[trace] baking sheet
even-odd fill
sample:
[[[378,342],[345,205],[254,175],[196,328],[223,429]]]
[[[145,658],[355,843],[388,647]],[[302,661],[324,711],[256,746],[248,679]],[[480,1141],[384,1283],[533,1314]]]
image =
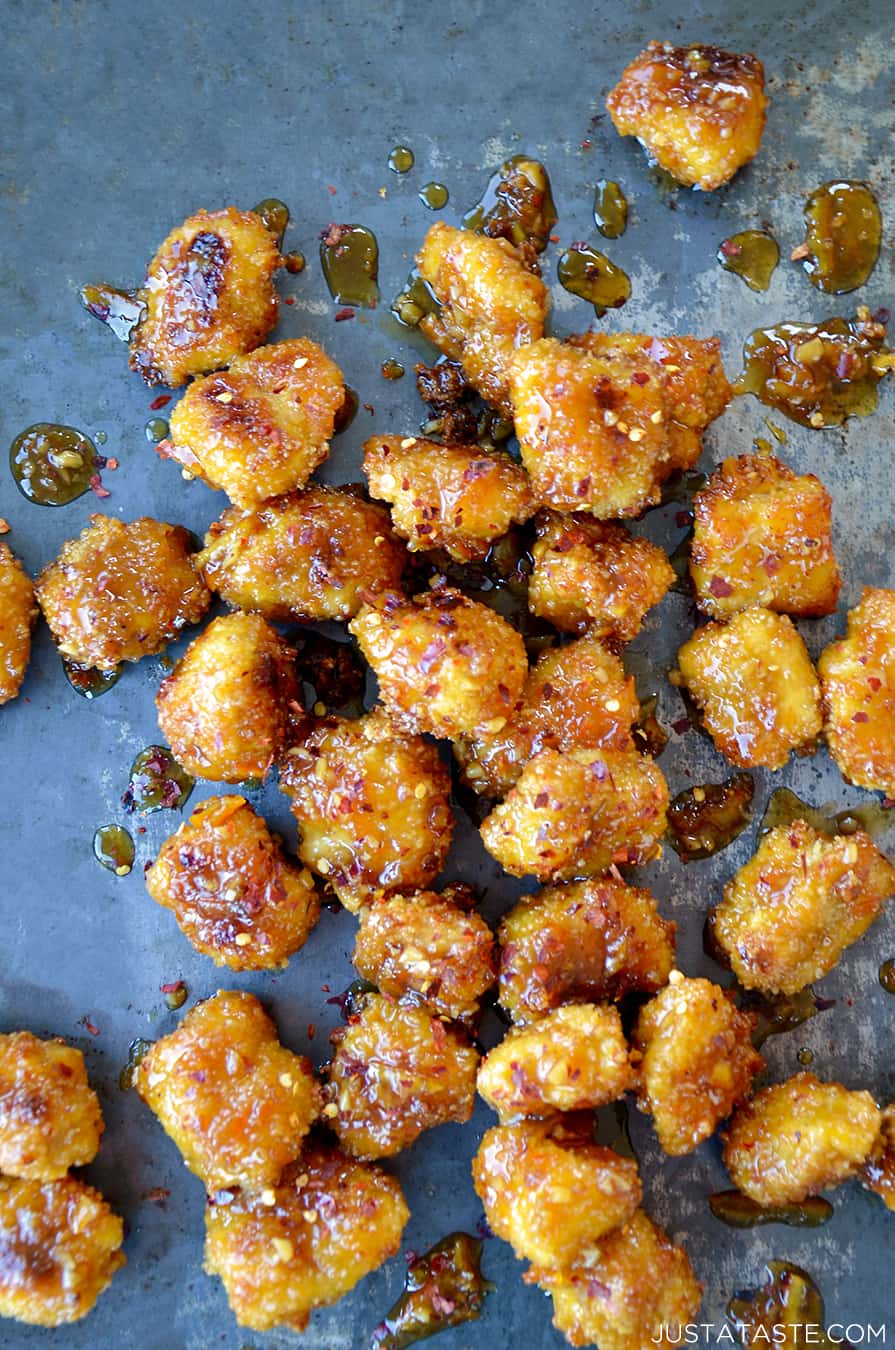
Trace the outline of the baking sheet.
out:
[[[889,5],[819,3],[789,11],[763,0],[746,7],[554,0],[507,7],[482,4],[243,4],[20,3],[4,0],[1,362],[3,446],[33,421],[60,421],[109,437],[101,452],[120,459],[101,508],[128,519],[147,513],[203,531],[226,501],[157,459],[143,434],[153,396],[126,367],[126,351],[78,306],[77,287],[88,279],[132,283],[168,229],[195,210],[282,196],[294,212],[286,245],[308,255],[306,274],[283,278],[282,338],[306,333],[324,345],[374,412],[360,411],[320,474],[331,483],[359,477],[359,445],[371,431],[415,433],[424,411],[412,385],[413,350],[387,314],[432,216],[416,198],[424,182],[443,181],[452,195],[442,217],[455,223],[503,157],[523,151],[543,157],[552,177],[562,243],[595,236],[590,210],[595,179],[617,177],[632,203],[629,231],[606,249],[633,277],[633,299],[604,326],[720,334],[731,374],[744,337],[757,324],[893,304],[891,143],[895,130]],[[117,1085],[130,1040],[167,1033],[180,1015],[166,1011],[159,985],[182,977],[193,1001],[223,987],[253,989],[272,1006],[285,1043],[321,1062],[338,1011],[325,1001],[349,982],[354,919],[328,913],[288,970],[275,976],[222,973],[195,952],[142,888],[143,864],[178,822],[170,812],[147,817],[132,876],[120,880],[97,866],[90,848],[96,826],[124,819],[119,803],[133,755],[159,738],[152,699],[164,671],[158,657],[144,660],[94,704],[72,693],[42,625],[22,697],[0,711],[3,808],[0,818],[0,1029],[62,1035],[84,1050],[108,1125],[100,1156],[87,1173],[128,1221],[127,1264],[86,1321],[53,1333],[2,1323],[3,1346],[179,1350],[299,1344],[290,1333],[256,1336],[236,1328],[220,1284],[201,1273],[203,1191],[138,1098]],[[631,1110],[648,1211],[686,1245],[706,1286],[703,1319],[719,1322],[729,1294],[756,1281],[768,1257],[796,1259],[820,1280],[831,1319],[895,1323],[891,1289],[892,1215],[853,1183],[836,1192],[833,1221],[812,1233],[779,1227],[733,1232],[709,1217],[707,1194],[727,1184],[716,1142],[679,1161],[661,1158],[647,1121]],[[760,158],[732,184],[711,196],[659,193],[637,146],[614,135],[602,100],[627,60],[652,36],[756,50],[766,64],[773,103]],[[836,633],[864,583],[893,585],[893,390],[888,387],[875,417],[819,434],[787,424],[786,461],[819,474],[834,494],[836,548],[846,577],[839,617],[799,624],[814,655]],[[787,255],[801,239],[801,205],[812,188],[831,176],[867,177],[883,205],[887,245],[867,288],[840,301],[817,294],[796,266],[783,261],[767,295],[755,295],[713,261],[721,238],[767,219]],[[889,1099],[895,1087],[891,1050],[895,1003],[876,983],[879,961],[895,954],[895,922],[886,916],[821,985],[836,1007],[766,1046],[773,1077],[795,1073],[801,1046],[815,1051],[814,1070]],[[469,1159],[493,1116],[481,1105],[469,1127],[443,1126],[394,1162],[413,1210],[404,1245],[421,1251],[453,1228],[473,1229],[482,1212],[469,1183]],[[525,1286],[509,1247],[487,1241],[483,1268],[496,1285],[480,1322],[443,1333],[438,1349],[560,1346],[544,1294]],[[754,829],[714,860],[683,868],[672,852],[640,874],[679,924],[681,967],[718,976],[700,950],[703,913],[754,846]],[[366,223],[379,236],[382,306],[338,325],[316,259],[316,235],[332,219]],[[101,506],[89,495],[58,511],[31,506],[0,467],[0,513],[14,527],[8,541],[33,573]],[[334,1309],[316,1314],[300,1344],[331,1350],[362,1346],[401,1288],[403,1261],[398,1256]],[[494,920],[521,890],[488,859],[461,812],[449,874],[479,881]],[[726,765],[701,735],[674,737],[661,761],[672,790],[725,777]],[[760,404],[738,399],[707,435],[705,464],[749,449],[754,435],[767,433]],[[663,669],[693,623],[687,600],[670,595],[636,644]],[[774,777],[813,802],[862,802],[821,754]],[[593,311],[556,287],[554,246],[544,258],[559,336],[588,326]],[[287,802],[270,784],[252,802],[293,841]],[[385,164],[395,143],[412,146],[417,167],[399,180]],[[659,712],[665,724],[683,715],[677,692],[665,686]],[[409,376],[389,384],[378,369],[390,355],[404,360]],[[171,1190],[164,1206],[145,1199],[158,1186]],[[189,806],[219,789],[199,784]],[[768,776],[756,773],[760,810]]]

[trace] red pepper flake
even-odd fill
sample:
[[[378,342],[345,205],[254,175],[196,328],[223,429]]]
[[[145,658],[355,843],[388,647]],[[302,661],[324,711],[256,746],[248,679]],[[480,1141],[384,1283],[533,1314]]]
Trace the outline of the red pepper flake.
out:
[[[534,797],[534,805],[535,809],[542,809],[548,806],[549,800],[549,794],[545,791],[541,791]]]
[[[584,150],[591,149],[593,143],[590,139],[586,138],[580,142],[580,148]]]
[[[85,1015],[82,1019],[82,1023],[89,1034],[95,1037],[100,1034],[99,1028]]]
[[[362,407],[371,415],[375,415],[375,408],[373,404],[367,402],[363,402]]]
[[[727,597],[733,593],[733,587],[723,578],[716,575],[711,578],[709,585],[709,589],[712,595],[718,598]]]
[[[867,683],[870,689],[875,692],[879,690],[881,686],[881,681],[878,677],[872,676],[867,676]]]
[[[163,994],[170,994],[178,992],[185,987],[182,978],[172,982],[163,983],[158,987]]]
[[[111,495],[110,491],[103,486],[101,480],[99,472],[92,474],[89,480],[89,485],[96,497],[101,500],[109,498]]]
[[[7,521],[0,516],[0,535],[4,535],[10,532],[11,528]]]
[[[143,1198],[149,1202],[164,1205],[166,1201],[170,1196],[170,1189],[162,1187],[155,1187],[146,1192]]]
[[[112,471],[116,471],[119,467],[119,461],[117,457],[109,457],[105,463],[105,467]]]
[[[692,725],[691,721],[688,717],[684,717],[672,722],[671,726],[674,732],[679,735],[683,735],[691,729]]]
[[[149,407],[151,411],[158,411],[167,406],[167,404],[171,401],[172,395],[160,394],[150,403]]]
[[[866,723],[870,720],[868,714],[864,711],[859,711],[854,713],[851,720],[855,723]]]
[[[355,309],[351,307],[344,307],[336,312],[334,319],[335,322],[340,322],[353,319],[355,316]]]
[[[307,1033],[309,1040],[313,1040],[316,1032],[316,1027],[314,1023],[309,1023],[307,1029]]]
[[[648,383],[649,376],[647,372],[641,371],[636,371],[632,377],[634,383],[642,387]]]
[[[770,553],[763,558],[761,564],[763,568],[769,576],[776,575],[779,571],[782,564],[778,555]]]
[[[675,518],[675,525],[679,528],[683,528],[689,526],[693,521],[693,512],[689,510],[683,509],[677,512]]]
[[[549,237],[550,241],[556,244],[560,243],[560,236],[556,234],[551,234]]]
[[[895,798],[889,797],[885,797],[882,801],[881,805],[883,810],[891,810],[895,805]]]
[[[286,296],[284,299],[284,303],[289,306],[293,306],[295,302],[294,297],[290,296]]]
[[[327,185],[327,190],[330,195],[336,195],[337,190],[335,186],[331,185]]]
[[[330,986],[327,982],[321,985],[321,991],[325,993],[330,993]]]
[[[742,252],[742,245],[738,244],[733,239],[725,239],[720,246],[720,252],[726,257],[731,258],[739,256]]]

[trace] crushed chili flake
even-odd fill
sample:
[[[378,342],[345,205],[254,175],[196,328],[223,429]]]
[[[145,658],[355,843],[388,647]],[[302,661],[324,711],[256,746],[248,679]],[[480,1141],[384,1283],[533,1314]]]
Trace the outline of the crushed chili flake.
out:
[[[182,978],[175,981],[163,983],[158,987],[163,994],[169,994],[178,992],[185,987]]]
[[[364,402],[361,406],[371,415],[375,415],[375,407],[372,403]]]
[[[580,148],[586,150],[592,148],[593,143],[590,139],[586,138],[580,142]]]
[[[163,1205],[170,1196],[170,1189],[163,1187],[154,1187],[145,1193],[144,1198],[146,1201]]]
[[[89,485],[97,498],[102,500],[111,497],[110,491],[102,485],[99,472],[92,474],[89,480]]]
[[[327,185],[327,190],[330,195],[336,195],[337,190],[335,186],[331,185]]]
[[[313,1040],[315,1035],[316,1029],[316,1025],[313,1023],[309,1023],[307,1029],[308,1040]]]
[[[149,407],[151,411],[158,411],[165,407],[171,402],[172,395],[160,394],[150,403]]]
[[[352,319],[355,317],[355,312],[354,308],[348,307],[344,307],[336,312],[334,319],[335,322],[340,322]]]
[[[10,532],[11,528],[7,521],[0,516],[0,535],[6,534]]]
[[[725,257],[736,257],[742,253],[742,246],[731,239],[725,239],[720,246],[720,250]]]
[[[865,723],[869,721],[869,717],[867,713],[863,711],[856,711],[852,717],[852,721],[856,723]]]
[[[85,1015],[81,1022],[89,1034],[95,1037],[100,1034],[99,1028]]]
[[[677,512],[675,518],[675,525],[679,528],[683,528],[693,523],[693,514],[691,510],[682,509]]]
[[[712,595],[719,598],[730,596],[733,592],[733,588],[730,583],[720,576],[714,575],[709,582],[709,589]]]
[[[679,735],[683,735],[690,730],[692,725],[691,721],[688,717],[684,717],[672,722],[671,726],[674,732]]]
[[[284,302],[286,305],[293,306],[295,302],[294,297],[290,296],[284,297]]]

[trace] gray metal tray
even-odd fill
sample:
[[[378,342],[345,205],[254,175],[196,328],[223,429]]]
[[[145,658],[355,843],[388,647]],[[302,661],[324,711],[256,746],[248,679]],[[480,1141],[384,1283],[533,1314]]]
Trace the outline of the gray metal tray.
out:
[[[283,279],[282,337],[305,333],[322,342],[375,413],[361,411],[321,472],[331,483],[359,477],[359,446],[370,430],[415,432],[422,414],[411,375],[392,385],[378,373],[384,357],[415,358],[387,311],[432,216],[416,197],[430,178],[450,187],[449,222],[475,200],[489,172],[510,152],[540,154],[552,174],[563,243],[593,237],[592,188],[598,176],[619,178],[633,205],[628,234],[607,249],[633,276],[634,296],[605,326],[721,334],[729,370],[736,372],[742,339],[756,324],[893,304],[891,140],[895,131],[889,4],[814,4],[791,12],[762,0],[747,7],[667,4],[529,0],[511,8],[480,3],[300,4],[26,3],[4,0],[2,309],[2,444],[35,420],[62,421],[109,436],[105,451],[121,460],[103,508],[127,519],[146,513],[203,531],[226,502],[157,459],[143,434],[153,396],[126,367],[126,352],[78,306],[77,287],[86,280],[134,281],[166,231],[196,209],[282,196],[294,211],[287,244],[308,254],[306,274]],[[141,1102],[116,1084],[130,1041],[172,1029],[159,984],[183,977],[193,1001],[225,986],[253,989],[271,1005],[286,1043],[322,1061],[337,1012],[325,999],[347,985],[354,919],[328,913],[284,974],[252,977],[221,973],[194,951],[142,888],[142,866],[178,821],[170,811],[147,818],[132,876],[120,880],[97,867],[90,848],[96,826],[124,818],[119,803],[133,754],[159,738],[152,700],[163,671],[158,659],[146,659],[94,704],[73,694],[42,625],[22,697],[0,711],[4,806],[0,816],[0,1028],[62,1035],[83,1049],[108,1122],[101,1155],[87,1173],[128,1220],[127,1264],[86,1322],[53,1333],[2,1323],[3,1346],[184,1350],[300,1343],[287,1333],[256,1337],[237,1329],[219,1283],[201,1273],[203,1192]],[[720,1322],[728,1295],[755,1282],[767,1257],[796,1259],[816,1274],[836,1321],[879,1322],[892,1314],[892,1216],[854,1183],[835,1193],[835,1216],[824,1229],[731,1231],[709,1217],[707,1195],[726,1183],[715,1141],[681,1161],[662,1159],[646,1120],[632,1112],[649,1211],[686,1245],[706,1286],[703,1318]],[[612,132],[602,100],[625,62],[652,36],[705,41],[759,53],[767,67],[773,104],[759,160],[720,193],[661,198],[637,146]],[[846,579],[839,617],[800,625],[814,655],[832,637],[864,583],[893,584],[893,391],[888,387],[875,417],[820,434],[789,426],[788,462],[819,474],[834,493],[836,544]],[[736,229],[768,219],[787,254],[801,239],[801,204],[812,187],[832,176],[868,177],[887,218],[887,248],[866,290],[838,301],[818,296],[796,266],[783,261],[766,296],[754,295],[713,261],[718,242]],[[821,985],[836,1007],[767,1046],[775,1077],[795,1072],[799,1047],[814,1049],[816,1071],[889,1099],[895,1086],[890,1050],[895,1004],[876,983],[879,961],[895,953],[893,918],[885,916]],[[491,1116],[480,1106],[471,1125],[433,1131],[395,1162],[413,1212],[405,1244],[418,1250],[480,1217],[468,1163]],[[485,1243],[484,1269],[497,1286],[479,1322],[444,1334],[440,1348],[559,1346],[545,1297],[521,1282],[522,1267],[500,1241]],[[699,945],[704,911],[754,845],[754,829],[714,860],[682,867],[672,852],[641,874],[680,926],[682,968],[717,975]],[[365,222],[379,235],[382,306],[338,325],[316,261],[316,236],[330,219]],[[100,505],[90,495],[58,511],[31,506],[0,468],[0,513],[14,527],[8,541],[35,573]],[[399,1256],[335,1308],[315,1315],[301,1345],[362,1348],[403,1284]],[[461,812],[450,872],[480,882],[493,920],[521,889],[496,869]],[[725,776],[725,763],[695,732],[672,740],[661,762],[672,789]],[[775,779],[817,803],[862,801],[823,755],[794,763]],[[738,399],[707,436],[705,463],[746,450],[765,428],[760,404]],[[662,670],[693,622],[686,599],[671,595],[637,644]],[[554,246],[545,257],[559,335],[587,327],[593,311],[556,288]],[[293,840],[286,800],[269,784],[256,803]],[[399,180],[385,162],[398,141],[415,149],[416,169]],[[666,686],[659,709],[665,723],[682,715],[677,693]],[[156,1186],[171,1190],[164,1206],[145,1198]],[[190,805],[215,790],[200,784]],[[759,773],[759,811],[768,787]]]

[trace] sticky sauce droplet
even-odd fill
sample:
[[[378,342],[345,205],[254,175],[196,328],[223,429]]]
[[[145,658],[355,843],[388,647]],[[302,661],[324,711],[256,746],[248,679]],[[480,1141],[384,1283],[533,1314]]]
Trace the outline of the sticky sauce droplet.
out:
[[[93,841],[94,856],[103,867],[119,876],[128,875],[132,868],[135,855],[134,842],[129,832],[121,826],[114,824],[108,824],[96,830]]]
[[[157,443],[163,440],[168,436],[169,430],[169,424],[164,418],[152,418],[147,421],[144,429],[147,440],[153,443]]]
[[[252,210],[256,215],[260,216],[265,226],[274,237],[279,247],[282,243],[290,218],[290,212],[288,207],[282,200],[274,198],[267,198],[258,203]]]
[[[418,194],[421,202],[429,209],[434,211],[443,209],[449,199],[449,191],[445,185],[434,181],[425,184]]]
[[[180,809],[190,796],[195,780],[178,764],[168,747],[153,745],[141,751],[134,760],[131,769],[130,780],[121,800],[126,811],[147,814],[163,809]]]
[[[331,223],[321,235],[320,256],[324,277],[334,301],[341,305],[375,307],[379,298],[378,275],[378,246],[375,236],[367,227],[357,224],[339,224]]]
[[[602,253],[586,243],[580,243],[573,246],[562,254],[558,263],[557,275],[562,286],[569,292],[592,303],[598,318],[602,317],[608,308],[617,308],[623,306],[631,295],[631,283],[626,273],[614,264]]]
[[[91,478],[96,471],[96,452],[94,444],[86,435],[75,428],[59,424],[39,423],[27,428],[13,440],[10,450],[10,469],[20,491],[31,503],[47,506],[63,506],[77,499],[90,489]]]
[[[388,168],[397,174],[405,174],[413,168],[415,161],[414,153],[409,147],[402,145],[396,145],[388,156]]]
[[[717,261],[727,271],[741,278],[751,290],[758,292],[767,291],[780,258],[780,250],[776,240],[766,231],[754,229],[734,234],[721,242],[716,255]]]
[[[619,184],[613,180],[601,179],[596,184],[593,210],[595,223],[601,235],[609,239],[616,239],[625,232],[628,216],[628,205],[627,200]]]
[[[882,235],[882,218],[878,202],[867,184],[859,181],[840,180],[823,183],[811,196],[805,206],[806,239],[803,246],[796,250],[795,259],[802,260],[804,269],[813,285],[825,293],[840,294],[855,290],[868,280],[878,259]]]
[[[105,671],[83,665],[61,656],[61,662],[68,682],[77,693],[88,700],[92,700],[104,694],[116,684],[121,675],[123,667],[120,663],[113,670]]]
[[[751,393],[795,422],[816,429],[839,426],[851,415],[866,416],[874,411],[878,403],[877,385],[886,373],[895,368],[895,353],[885,346],[886,323],[862,307],[855,319],[834,317],[815,324],[784,323],[754,330],[744,343],[744,370],[734,387],[735,394]]]
[[[548,173],[542,162],[520,154],[505,161],[491,177],[480,199],[464,216],[462,222],[464,228],[496,238],[506,238],[516,245],[527,243],[542,253],[558,218]]]

